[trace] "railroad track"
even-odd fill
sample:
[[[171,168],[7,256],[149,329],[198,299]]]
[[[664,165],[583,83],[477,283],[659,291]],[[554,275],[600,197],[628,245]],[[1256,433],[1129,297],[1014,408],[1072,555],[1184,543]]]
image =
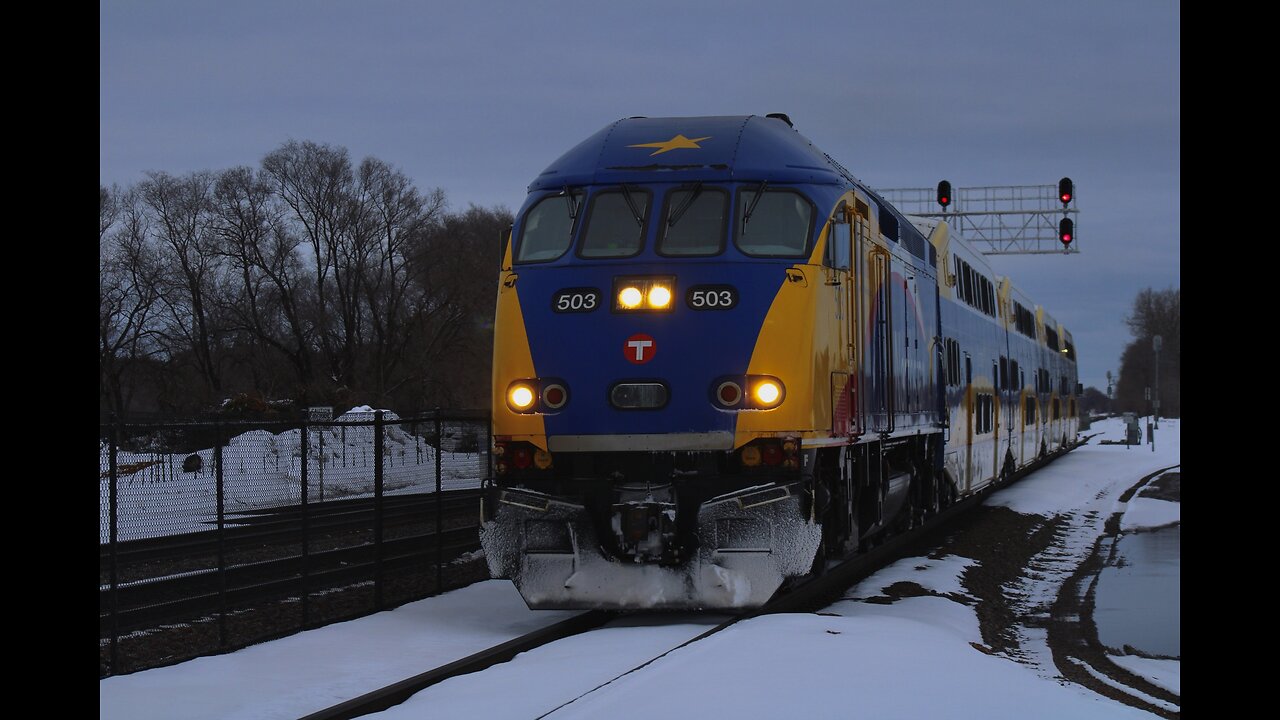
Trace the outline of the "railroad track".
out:
[[[712,636],[743,620],[769,614],[812,611],[838,600],[848,586],[901,558],[910,556],[937,538],[959,519],[978,506],[993,492],[1010,485],[1062,455],[1065,451],[1031,464],[1005,481],[990,486],[939,513],[916,530],[888,538],[874,548],[837,563],[829,563],[822,574],[810,577],[792,586],[761,608],[734,616],[705,632],[637,665],[587,692],[572,698],[546,713],[544,717],[632,672],[641,669],[673,651]],[[481,671],[493,665],[508,661],[517,655],[571,636],[594,630],[625,614],[619,611],[589,611],[494,647],[305,716],[300,720],[346,720],[385,710],[401,703],[419,691],[450,678]],[[1069,450],[1084,445],[1093,435],[1083,437]]]
[[[216,613],[223,606],[241,606],[349,585],[370,579],[378,566],[384,574],[432,564],[439,544],[439,556],[446,562],[480,547],[477,525],[446,531],[438,536],[432,533],[383,541],[381,558],[375,545],[365,544],[265,561],[228,566],[221,572],[216,568],[123,584],[116,587],[116,630],[125,632]],[[103,585],[100,589],[100,632],[111,630],[111,588]]]
[[[116,543],[116,583],[100,582],[100,632],[106,635],[153,628],[165,623],[190,621],[224,611],[352,585],[407,570],[420,570],[479,549],[478,530],[479,490],[463,490],[442,494],[438,508],[435,495],[386,496],[381,514],[383,540],[375,545],[373,499],[343,500],[309,505],[306,512],[307,543],[303,542],[304,517],[300,506],[260,509],[237,519],[242,524],[218,530]],[[102,545],[101,579],[109,576],[110,546]]]
[[[277,543],[296,539],[302,530],[303,514],[300,504],[240,512],[226,518],[221,540],[224,552],[249,545]],[[110,543],[100,543],[100,568],[108,563],[114,551],[118,565],[213,554],[219,550],[219,531],[215,528],[196,532],[116,542],[114,550]],[[336,531],[369,526],[374,517],[374,498],[362,498],[308,503],[306,521],[311,531]],[[434,493],[386,496],[383,500],[383,523],[390,523],[434,519],[437,503]],[[480,489],[442,491],[440,499],[441,512],[448,513],[471,509],[478,515]]]

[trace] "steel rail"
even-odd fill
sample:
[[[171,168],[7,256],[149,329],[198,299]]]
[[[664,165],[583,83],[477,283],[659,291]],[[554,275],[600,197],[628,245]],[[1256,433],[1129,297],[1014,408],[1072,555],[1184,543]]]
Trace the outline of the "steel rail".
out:
[[[117,542],[117,563],[141,562],[215,552],[217,548],[217,529]],[[283,538],[290,539],[298,534],[302,515],[300,505],[283,508],[270,508],[242,512],[226,521],[239,524],[225,528],[225,542],[243,544]],[[330,530],[346,527],[356,527],[372,522],[374,498],[308,504],[309,522],[313,530],[320,529]],[[385,498],[384,520],[410,521],[417,519],[427,523],[437,504],[433,494],[416,494],[412,496],[389,496]],[[478,513],[480,489],[447,491],[440,503],[443,510],[455,512],[474,507]],[[111,552],[109,543],[101,543],[100,548],[100,562],[106,562]],[[335,506],[330,503],[344,503]]]
[[[226,598],[229,605],[241,605],[300,594],[304,590],[301,574],[303,557],[296,555],[287,558],[229,566],[223,574],[210,569],[168,578],[119,585],[116,589],[116,609],[114,617],[106,609],[111,601],[109,588],[100,589],[100,624],[115,621],[122,631],[146,629],[161,623],[182,620],[216,611],[219,604],[218,582],[224,577],[227,582]],[[383,568],[391,571],[430,564],[439,543],[443,554],[451,558],[479,548],[477,528],[468,527],[447,531],[438,538],[433,534],[385,541]],[[312,592],[372,579],[374,546],[365,544],[310,554],[307,590]]]

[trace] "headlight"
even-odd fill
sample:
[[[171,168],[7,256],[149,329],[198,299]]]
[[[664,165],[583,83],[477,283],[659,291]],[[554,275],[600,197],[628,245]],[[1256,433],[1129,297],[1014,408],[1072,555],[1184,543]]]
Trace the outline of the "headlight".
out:
[[[643,298],[641,291],[633,285],[622,289],[618,294],[618,301],[620,306],[625,309],[632,309],[636,308],[640,305]]]
[[[614,292],[615,302],[614,311],[635,312],[669,312],[673,310],[673,300],[675,289],[675,276],[620,276],[614,278]]]
[[[757,383],[754,388],[754,394],[757,401],[764,406],[771,406],[776,404],[779,400],[781,396],[781,388],[779,384],[770,380],[765,380]]]
[[[518,382],[512,385],[508,391],[508,401],[512,408],[518,411],[524,411],[531,408],[536,397],[533,389],[529,384]]]
[[[665,308],[671,303],[671,292],[667,287],[660,285],[655,285],[650,290],[648,296],[648,303],[650,307],[657,309]]]

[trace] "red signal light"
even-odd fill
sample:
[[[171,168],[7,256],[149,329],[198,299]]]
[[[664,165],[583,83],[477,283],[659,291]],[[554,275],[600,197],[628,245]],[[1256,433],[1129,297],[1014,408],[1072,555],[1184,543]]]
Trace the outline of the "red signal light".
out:
[[[1060,200],[1065,207],[1069,204],[1073,197],[1074,193],[1073,183],[1070,178],[1066,177],[1059,180],[1058,188],[1058,192]]]
[[[1068,218],[1063,218],[1059,224],[1059,240],[1065,247],[1069,246],[1073,239],[1074,235],[1074,222]]]
[[[939,182],[937,189],[937,202],[944,210],[948,207],[951,201],[952,191],[951,185],[948,181],[944,180]]]

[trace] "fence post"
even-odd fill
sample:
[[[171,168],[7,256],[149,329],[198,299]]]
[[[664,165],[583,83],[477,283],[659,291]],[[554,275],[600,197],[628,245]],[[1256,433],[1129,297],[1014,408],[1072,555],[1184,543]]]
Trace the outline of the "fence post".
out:
[[[300,444],[299,453],[301,458],[300,471],[301,538],[301,573],[302,589],[301,596],[302,618],[302,629],[306,630],[309,626],[309,525],[307,464],[306,460],[308,452],[308,412],[304,407],[300,429]]]
[[[224,541],[225,515],[224,476],[224,467],[222,447],[224,431],[222,426],[219,422],[215,427],[215,436],[214,457],[216,485],[217,519],[217,555],[219,586],[219,647],[225,649],[227,645],[226,626],[227,596],[226,591],[226,565]]]
[[[382,565],[384,552],[383,543],[383,465],[384,457],[383,446],[384,436],[383,411],[378,409],[375,413],[374,427],[375,479],[374,496],[374,534],[375,558],[374,611],[380,611],[383,606],[383,574]]]
[[[120,431],[117,415],[113,412],[110,417],[109,448],[109,568],[111,626],[110,657],[111,675],[118,673],[118,558],[117,550],[118,528],[118,478],[117,457]]]
[[[436,577],[436,595],[443,592],[442,581],[442,475],[443,434],[439,407],[434,409],[434,423],[435,437],[437,441],[435,471],[435,555]]]

